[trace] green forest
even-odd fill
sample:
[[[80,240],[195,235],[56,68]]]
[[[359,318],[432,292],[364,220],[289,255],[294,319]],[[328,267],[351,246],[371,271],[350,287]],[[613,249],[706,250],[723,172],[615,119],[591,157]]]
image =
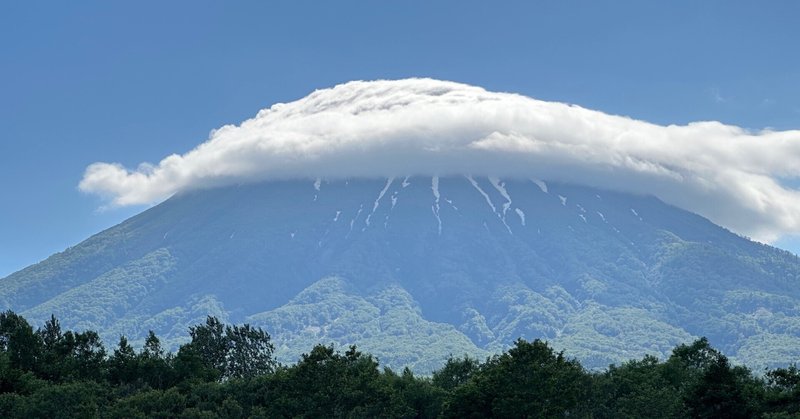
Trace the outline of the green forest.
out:
[[[172,353],[165,350],[156,335],[151,332],[142,348],[136,350],[122,336],[114,348],[106,348],[95,331],[63,331],[55,317],[36,330],[21,316],[9,311],[0,314],[0,418],[96,418],[174,418],[372,417],[425,418],[515,417],[644,418],[800,418],[800,373],[795,366],[755,372],[732,364],[704,338],[676,347],[665,361],[648,356],[598,371],[587,370],[577,361],[553,350],[546,342],[518,340],[509,350],[481,361],[467,357],[451,357],[443,367],[429,376],[416,376],[408,369],[397,371],[381,367],[377,359],[352,347],[343,351],[317,344],[292,365],[277,364],[269,333],[247,325],[224,325],[215,316],[187,330],[191,340]]]

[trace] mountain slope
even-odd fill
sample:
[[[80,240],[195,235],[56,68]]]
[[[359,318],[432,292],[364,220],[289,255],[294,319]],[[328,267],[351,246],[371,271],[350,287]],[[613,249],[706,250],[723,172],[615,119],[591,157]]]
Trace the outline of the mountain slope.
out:
[[[448,353],[483,355],[506,347],[517,338],[545,338],[591,366],[600,367],[647,353],[662,355],[678,343],[703,334],[735,359],[755,366],[796,361],[800,352],[800,263],[795,255],[746,240],[691,213],[667,205],[655,198],[531,180],[476,178],[470,176],[330,181],[278,181],[185,192],[40,263],[0,280],[0,303],[39,323],[53,313],[68,327],[99,329],[107,341],[121,334],[140,340],[149,328],[176,344],[187,328],[211,313],[231,322],[247,321],[266,327],[273,335],[285,360],[291,360],[315,341],[362,345],[391,365],[415,365],[420,371],[433,369]]]

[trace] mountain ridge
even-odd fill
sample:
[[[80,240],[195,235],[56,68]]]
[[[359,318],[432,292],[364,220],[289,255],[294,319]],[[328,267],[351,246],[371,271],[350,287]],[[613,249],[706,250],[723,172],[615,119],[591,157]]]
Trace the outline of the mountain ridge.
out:
[[[387,288],[408,298],[389,303],[373,326],[362,327],[363,320],[352,319],[345,328],[362,332],[311,335],[340,345],[381,340],[401,318],[428,331],[426,335],[408,333],[393,346],[397,353],[414,354],[392,358],[391,347],[367,348],[394,367],[401,361],[429,371],[451,350],[481,356],[507,347],[515,338],[544,338],[595,368],[648,353],[664,356],[677,343],[702,335],[741,362],[757,365],[784,364],[797,358],[800,332],[800,295],[795,291],[800,267],[796,256],[740,237],[696,215],[665,204],[658,199],[553,182],[468,176],[266,182],[184,192],[44,261],[0,280],[0,303],[37,323],[55,313],[66,326],[98,329],[107,341],[123,333],[136,342],[151,328],[168,340],[211,313],[227,321],[253,321],[281,339],[281,333],[298,339],[282,339],[284,361],[300,355],[291,348],[306,348],[310,335],[302,331],[328,325],[319,307],[359,307],[371,313]],[[298,304],[298,298],[316,288],[331,288],[315,305]],[[294,330],[281,326],[304,319]],[[445,334],[450,347],[433,337]],[[772,360],[765,353],[781,354]]]

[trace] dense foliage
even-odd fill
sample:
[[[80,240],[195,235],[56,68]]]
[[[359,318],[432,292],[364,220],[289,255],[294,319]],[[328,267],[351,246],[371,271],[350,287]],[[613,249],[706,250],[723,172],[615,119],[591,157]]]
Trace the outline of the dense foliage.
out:
[[[344,354],[329,346],[316,345],[291,366],[276,364],[269,335],[258,327],[224,325],[214,317],[189,329],[191,340],[175,353],[164,352],[157,335],[150,333],[143,347],[137,352],[122,336],[114,350],[107,350],[94,332],[63,331],[54,316],[36,331],[23,317],[9,311],[0,314],[0,417],[122,417],[133,418],[156,417],[214,418],[265,417],[574,417],[616,418],[620,417],[779,418],[800,417],[800,373],[795,366],[767,371],[763,377],[756,377],[746,367],[734,366],[704,338],[676,348],[665,362],[651,356],[610,367],[605,372],[588,372],[579,362],[554,351],[543,341],[518,340],[510,350],[481,362],[471,358],[452,358],[430,377],[415,376],[408,368],[400,373],[380,367],[376,359],[351,347]]]

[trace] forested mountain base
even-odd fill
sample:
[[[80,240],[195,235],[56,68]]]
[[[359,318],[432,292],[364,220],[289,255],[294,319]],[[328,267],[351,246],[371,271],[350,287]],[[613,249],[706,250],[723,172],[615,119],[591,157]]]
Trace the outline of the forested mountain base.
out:
[[[704,335],[731,360],[757,370],[782,367],[800,358],[800,260],[796,255],[742,238],[700,217],[651,197],[554,182],[462,176],[393,179],[285,180],[186,191],[37,264],[0,280],[0,311],[11,309],[40,326],[54,313],[66,329],[95,331],[110,345],[124,334],[138,348],[152,329],[170,351],[187,342],[186,329],[212,315],[227,323],[248,323],[274,333],[275,357],[283,363],[292,363],[319,341],[345,348],[353,344],[379,358],[382,365],[428,375],[446,361],[449,353],[482,358],[511,348],[516,338],[547,340],[552,347],[567,352],[591,370],[650,354],[666,359],[675,346]]]
[[[276,364],[269,335],[258,327],[226,326],[213,317],[189,330],[191,341],[174,353],[164,353],[157,336],[151,333],[141,351],[135,351],[123,336],[114,350],[107,351],[95,332],[62,331],[55,317],[35,331],[24,318],[10,311],[0,314],[0,416],[9,418],[60,417],[158,418],[378,417],[511,417],[678,418],[682,417],[723,418],[800,418],[800,373],[795,366],[767,371],[760,378],[744,367],[733,366],[704,339],[676,347],[665,362],[652,357],[630,361],[602,372],[589,372],[578,362],[552,350],[546,342],[518,340],[510,350],[482,361],[469,358],[452,358],[430,377],[415,376],[408,368],[399,373],[380,367],[376,359],[351,347],[343,353],[318,344],[291,366]]]

